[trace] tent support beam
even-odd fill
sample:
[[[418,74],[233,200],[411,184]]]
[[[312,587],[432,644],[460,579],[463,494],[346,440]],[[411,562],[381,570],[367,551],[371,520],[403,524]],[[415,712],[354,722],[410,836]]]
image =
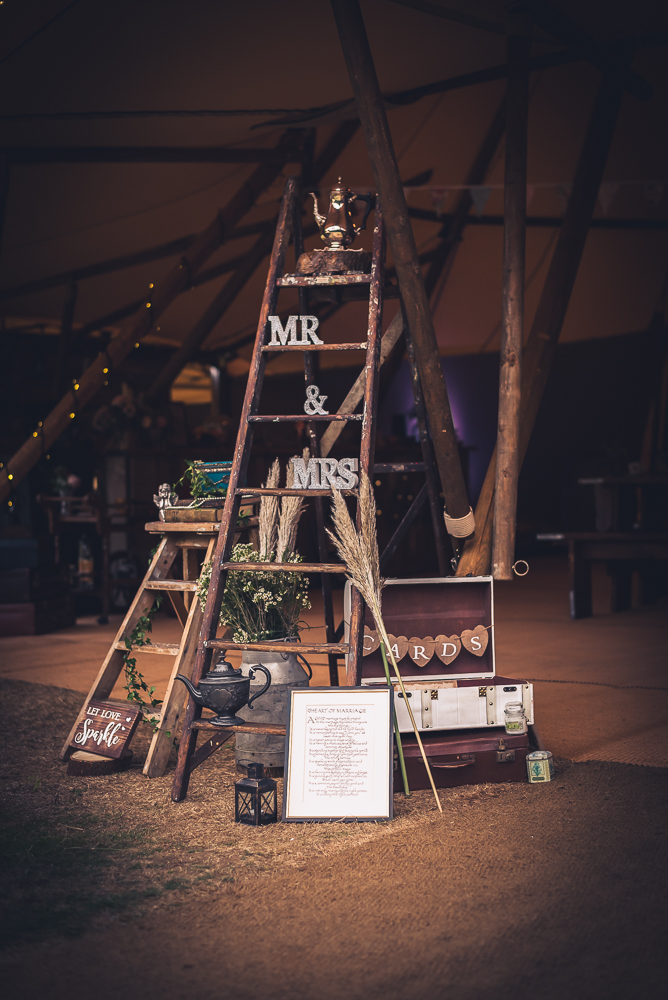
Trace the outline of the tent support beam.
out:
[[[515,5],[508,9],[507,44],[508,71],[506,97],[506,132],[504,186],[504,234],[502,288],[502,325],[500,355],[499,393],[493,531],[492,576],[496,579],[512,580],[516,534],[517,488],[519,470],[518,456],[524,309],[526,226],[527,135],[529,88],[528,64],[531,24],[524,7]]]
[[[156,402],[162,394],[169,391],[171,384],[191,358],[203,344],[216,325],[234,301],[263,259],[271,250],[274,239],[274,229],[261,235],[247,254],[242,257],[237,268],[210,304],[184,341],[160,372],[143,397],[146,402]]]
[[[51,146],[6,147],[2,152],[12,164],[24,165],[66,163],[113,163],[117,164],[150,163],[253,163],[282,165],[286,162],[282,153],[275,148],[264,149],[258,148],[189,147],[138,146],[134,147],[112,146],[64,146]],[[293,159],[301,160],[300,148],[293,148]]]
[[[276,219],[273,224],[264,232],[245,256],[241,258],[238,268],[209,306],[184,342],[161,371],[145,395],[146,401],[153,402],[168,389],[179,373],[201,346],[240,292],[261,262],[270,252],[274,242]],[[338,157],[359,126],[348,122],[339,127],[309,172],[309,182],[315,186]]]
[[[288,130],[281,138],[276,148],[281,151],[283,161],[259,165],[207,228],[198,237],[179,263],[174,266],[165,279],[152,290],[150,300],[145,303],[115,338],[110,341],[106,349],[88,368],[81,377],[78,390],[70,389],[42,423],[0,471],[0,501],[4,501],[82,409],[94,396],[107,379],[109,370],[117,368],[138,342],[148,333],[156,319],[161,315],[180,293],[192,284],[192,280],[203,264],[223,243],[229,230],[252,208],[257,198],[273,181],[280,172],[283,163],[290,162],[301,141],[302,133]]]
[[[443,272],[447,267],[446,280],[459,247],[469,211],[473,204],[468,189],[460,192],[455,211],[441,230],[441,242],[435,250],[420,256],[421,263],[428,261],[429,267],[424,279],[427,295],[431,297]],[[505,127],[505,102],[502,100],[467,175],[466,184],[480,185],[484,180],[500,141]],[[381,341],[380,366],[390,356],[403,331],[403,320],[400,309],[387,329]],[[341,405],[339,412],[355,412],[363,397],[365,381],[364,368]],[[321,456],[326,457],[346,425],[334,423],[325,432],[321,441]],[[392,275],[392,269],[388,269],[386,276]]]
[[[520,419],[519,464],[520,469],[527,448],[574,285],[614,132],[622,97],[622,87],[617,74],[602,79],[575,174],[571,195],[524,353]],[[456,576],[485,575],[489,570],[491,553],[492,519],[496,458],[496,449],[488,468],[476,509],[476,536],[466,542]]]
[[[401,295],[418,365],[423,395],[433,438],[434,450],[447,511],[452,518],[462,518],[469,513],[469,504],[438,347],[412,229],[409,223],[406,203],[383,102],[358,0],[332,0],[332,7],[358,110],[377,187],[382,203],[388,238],[394,260]]]

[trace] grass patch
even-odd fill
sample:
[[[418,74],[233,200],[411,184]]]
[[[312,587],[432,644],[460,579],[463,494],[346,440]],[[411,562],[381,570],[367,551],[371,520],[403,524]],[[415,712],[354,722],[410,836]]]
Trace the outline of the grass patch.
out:
[[[168,891],[172,891],[177,890],[188,888],[190,884],[188,881],[179,878],[171,879],[164,883],[164,889]]]
[[[136,831],[115,832],[111,816],[62,815],[49,820],[31,820],[6,824],[0,828],[0,876],[4,889],[0,906],[0,943],[5,946],[19,940],[33,940],[54,933],[73,937],[83,932],[94,916],[102,912],[121,913],[156,892],[134,886],[128,865],[127,887],[115,892],[95,884],[106,868],[118,861],[113,854],[118,851],[131,851],[133,859],[132,869],[137,867],[136,852],[146,841],[145,833]]]

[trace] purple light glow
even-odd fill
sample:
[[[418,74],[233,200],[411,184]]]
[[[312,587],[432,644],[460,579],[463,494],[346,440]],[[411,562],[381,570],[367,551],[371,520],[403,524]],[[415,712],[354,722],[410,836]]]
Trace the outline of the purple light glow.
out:
[[[441,359],[457,437],[468,456],[468,483],[472,505],[477,499],[495,443],[498,399],[498,355],[494,354],[448,356]],[[378,430],[383,435],[391,438],[398,415],[405,418],[406,436],[418,440],[417,420],[415,414],[408,361],[404,361],[395,376],[379,409]]]

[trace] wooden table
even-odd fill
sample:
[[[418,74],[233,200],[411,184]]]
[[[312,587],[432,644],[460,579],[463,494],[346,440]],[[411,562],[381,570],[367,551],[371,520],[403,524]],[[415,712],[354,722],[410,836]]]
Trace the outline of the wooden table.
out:
[[[569,597],[571,617],[575,619],[592,616],[592,583],[591,566],[594,561],[606,561],[607,570],[613,581],[611,603],[611,612],[626,610],[631,607],[632,585],[632,574],[635,569],[640,571],[643,603],[651,603],[665,592],[665,567],[661,563],[668,563],[668,533],[653,534],[636,532],[617,533],[571,533],[537,534],[537,540],[569,545]]]

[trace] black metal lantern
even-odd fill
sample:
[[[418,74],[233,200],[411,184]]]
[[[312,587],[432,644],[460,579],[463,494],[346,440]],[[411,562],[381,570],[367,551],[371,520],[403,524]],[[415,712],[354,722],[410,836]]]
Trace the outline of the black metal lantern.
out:
[[[277,782],[264,775],[264,766],[259,763],[248,764],[248,777],[241,779],[235,783],[235,821],[241,823],[253,826],[265,825],[277,822]]]

